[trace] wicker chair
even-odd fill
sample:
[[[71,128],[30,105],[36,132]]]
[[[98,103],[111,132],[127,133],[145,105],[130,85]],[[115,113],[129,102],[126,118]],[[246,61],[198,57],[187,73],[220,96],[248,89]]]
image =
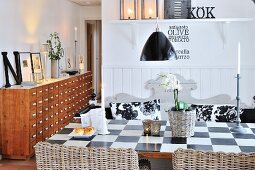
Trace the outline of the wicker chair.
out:
[[[202,151],[198,151],[190,149],[178,149],[174,152],[173,157],[173,169],[176,170],[194,170],[192,169],[201,170],[254,170],[255,168],[255,153],[226,153],[222,152]]]
[[[138,161],[138,156],[137,152],[131,149],[111,148],[104,148],[86,147],[84,148],[71,146],[67,146],[55,144],[51,144],[46,142],[40,142],[35,145],[36,162],[38,170],[139,170]]]

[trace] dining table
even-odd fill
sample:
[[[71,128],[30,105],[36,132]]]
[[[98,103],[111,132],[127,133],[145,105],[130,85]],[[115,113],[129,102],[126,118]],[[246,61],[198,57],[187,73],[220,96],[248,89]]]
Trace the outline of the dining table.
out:
[[[66,146],[89,147],[123,148],[131,148],[137,151],[140,158],[154,158],[171,159],[174,151],[178,148],[182,148],[186,149],[188,148],[196,150],[212,151],[217,152],[217,151],[238,153],[241,152],[255,152],[255,123],[240,123],[246,130],[246,134],[239,134],[231,132],[230,128],[237,125],[235,123],[219,122],[195,122],[194,136],[185,138],[177,137],[172,136],[170,125],[168,121],[160,121],[161,125],[160,134],[159,136],[144,135],[142,120],[107,120],[107,127],[110,134],[106,135],[100,135],[97,130],[93,135],[84,137],[85,136],[72,136],[74,128],[81,127],[81,123],[70,123],[57,133],[47,140],[49,143],[56,144],[62,144]]]

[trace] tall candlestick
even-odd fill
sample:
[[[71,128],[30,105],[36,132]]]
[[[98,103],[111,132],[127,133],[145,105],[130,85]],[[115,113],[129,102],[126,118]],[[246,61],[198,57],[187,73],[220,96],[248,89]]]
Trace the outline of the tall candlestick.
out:
[[[74,28],[75,34],[75,41],[77,41],[77,27]]]
[[[104,111],[105,107],[104,94],[104,89],[102,84],[101,93],[101,107]]]
[[[240,59],[241,55],[240,57],[241,52],[240,49],[240,41],[238,44],[238,57],[237,70],[237,74],[240,74]]]

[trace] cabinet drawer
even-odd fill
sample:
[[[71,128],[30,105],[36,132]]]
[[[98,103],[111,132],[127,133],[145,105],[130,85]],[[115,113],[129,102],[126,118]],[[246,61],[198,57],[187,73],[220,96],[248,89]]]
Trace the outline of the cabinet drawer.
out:
[[[49,119],[49,115],[47,114],[48,115],[43,115],[43,124],[48,124]]]
[[[49,121],[48,124],[49,130],[53,129],[54,127],[54,121]]]
[[[36,88],[37,92],[37,98],[40,97],[42,97],[42,93],[43,93],[42,87],[38,87]]]
[[[49,103],[53,103],[55,98],[55,94],[54,93],[50,93],[48,96]]]
[[[54,84],[53,83],[48,85],[48,89],[49,91],[47,92],[52,93],[54,92]]]
[[[42,97],[43,105],[48,104],[49,100],[48,95],[46,95]]]
[[[35,100],[33,101],[31,101],[30,104],[30,110],[32,110],[36,109],[37,105],[37,101]]]
[[[42,118],[37,118],[36,122],[37,124],[37,126],[38,128],[43,126],[43,118],[41,117]]]
[[[42,86],[43,95],[48,95],[49,90],[49,86],[47,85],[43,85],[45,86]]]
[[[30,140],[31,142],[36,141],[36,137],[37,137],[36,131],[32,132],[30,134]]]
[[[30,100],[32,101],[36,100],[37,94],[36,88],[32,88],[34,89],[30,89],[29,94],[30,92]]]
[[[43,113],[43,110],[42,105],[41,107],[37,107],[37,118],[42,117]]]
[[[43,108],[43,113],[44,115],[49,113],[49,109],[48,105],[43,105],[42,110]]]
[[[54,89],[57,90],[59,89],[59,82],[55,82],[54,85]]]
[[[29,145],[30,149],[29,151],[30,155],[34,155],[35,151],[34,152],[34,147],[36,144],[37,143],[35,139],[34,141],[31,141],[30,143],[30,147]]]
[[[36,132],[37,127],[37,123],[36,119],[32,119],[34,120],[30,120],[30,132]]]
[[[40,107],[44,104],[43,103],[42,97],[38,97],[40,98],[37,98],[37,107]]]
[[[34,108],[30,110],[30,120],[35,119],[36,119],[37,115],[36,108]]]
[[[37,129],[37,137],[44,135],[43,134],[43,127],[41,127]]]

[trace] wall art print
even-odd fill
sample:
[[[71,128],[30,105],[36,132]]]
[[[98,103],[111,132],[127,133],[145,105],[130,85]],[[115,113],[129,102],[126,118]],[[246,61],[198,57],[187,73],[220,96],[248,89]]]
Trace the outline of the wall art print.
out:
[[[20,60],[21,69],[22,79],[23,82],[28,81],[33,81],[32,63],[31,55],[30,52],[19,52]]]
[[[31,53],[32,66],[33,80],[33,81],[37,81],[43,79],[43,69],[41,55],[38,51],[37,53]]]

